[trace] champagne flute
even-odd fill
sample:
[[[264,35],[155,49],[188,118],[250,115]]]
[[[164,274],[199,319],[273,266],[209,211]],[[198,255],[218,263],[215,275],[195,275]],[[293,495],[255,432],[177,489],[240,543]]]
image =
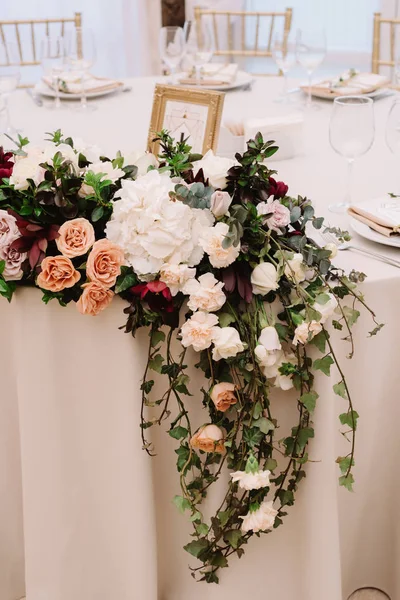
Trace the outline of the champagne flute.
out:
[[[199,27],[192,27],[188,34],[186,45],[186,51],[187,55],[195,69],[195,76],[197,84],[201,86],[201,70],[211,59],[213,55],[213,37],[211,33],[210,28],[207,23],[203,23],[201,28]]]
[[[8,100],[10,94],[15,91],[20,80],[20,71],[18,47],[16,43],[11,42],[7,42],[7,47],[0,38],[0,119],[1,117],[0,133],[13,134],[16,130],[11,124],[9,111]]]
[[[176,71],[181,62],[185,52],[185,37],[184,30],[180,27],[172,26],[168,27],[161,27],[159,35],[159,46],[161,58],[170,70],[171,74],[171,83],[174,83]]]
[[[86,28],[76,28],[70,32],[66,38],[66,63],[72,75],[76,77],[81,84],[81,100],[80,109],[85,111],[90,109],[93,110],[97,107],[87,104],[86,82],[90,68],[92,67],[96,59],[96,51],[94,33],[92,29]]]
[[[55,91],[55,97],[53,105],[54,109],[61,109],[60,92],[60,75],[62,74],[64,67],[64,39],[60,37],[45,36],[41,42],[40,51],[41,64],[45,75],[50,77],[52,86]]]
[[[316,30],[308,32],[303,30],[297,30],[296,53],[298,63],[307,71],[308,77],[308,92],[306,106],[311,108],[312,104],[312,97],[311,93],[312,83],[312,77],[317,68],[321,65],[325,58],[327,49],[326,48],[326,36],[324,30]]]
[[[336,152],[347,160],[348,167],[347,180],[347,186],[345,198],[343,202],[329,206],[330,212],[345,212],[351,204],[351,194],[353,166],[355,159],[365,154],[371,148],[374,141],[375,131],[373,101],[372,99],[364,96],[344,96],[335,98],[330,121],[329,136],[331,146]]]
[[[287,32],[275,34],[272,47],[272,55],[273,59],[283,76],[283,86],[280,97],[275,101],[280,102],[287,102],[289,98],[287,94],[287,73],[293,68],[296,63],[296,46],[292,39],[289,37]]]

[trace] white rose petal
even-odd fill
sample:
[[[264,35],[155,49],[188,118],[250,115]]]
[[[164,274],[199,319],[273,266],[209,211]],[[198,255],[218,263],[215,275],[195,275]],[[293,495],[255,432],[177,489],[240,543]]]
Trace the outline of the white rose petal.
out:
[[[253,271],[251,275],[251,280],[253,292],[254,294],[265,295],[271,291],[279,288],[277,271],[274,265],[270,263],[265,262],[259,264]]]
[[[250,531],[256,532],[272,529],[274,524],[278,511],[273,508],[273,501],[264,501],[256,511],[250,512],[245,517],[240,517],[243,521],[241,529],[244,534]]]
[[[213,338],[214,347],[212,353],[213,360],[217,361],[235,356],[244,350],[244,346],[236,329],[232,327],[226,327],[222,328],[218,327]]]
[[[181,342],[184,347],[192,346],[196,352],[199,352],[210,347],[213,340],[217,332],[218,316],[200,311],[194,314],[190,319],[185,322],[181,329],[181,334],[182,338]]]
[[[293,345],[297,345],[298,343],[305,344],[310,341],[316,335],[322,330],[322,324],[314,320],[310,322],[304,322],[297,326],[295,330],[295,335],[293,341]]]
[[[333,316],[334,312],[338,305],[338,303],[335,297],[332,293],[327,293],[329,300],[324,304],[315,303],[314,307],[322,316],[319,322],[322,324],[325,324],[329,318]]]
[[[227,186],[227,175],[229,170],[235,163],[236,161],[226,158],[215,156],[212,150],[209,150],[200,161],[196,161],[194,164],[193,170],[195,177],[202,168],[206,180],[208,179],[210,184],[215,188],[218,188],[224,190]]]
[[[148,172],[149,167],[158,168],[159,163],[155,155],[149,152],[144,153],[140,151],[135,151],[124,156],[124,166],[135,166],[138,168],[137,177],[140,177],[144,175]]]
[[[330,252],[331,254],[329,258],[332,259],[333,259],[337,256],[338,250],[338,249],[337,245],[333,243],[329,243],[324,246],[324,250],[326,250]]]
[[[235,482],[239,482],[239,488],[244,489],[250,491],[250,490],[259,489],[270,486],[270,482],[269,477],[271,473],[269,470],[260,470],[254,473],[247,473],[244,471],[238,471],[231,473],[232,481]]]
[[[6,247],[10,246],[12,242],[21,237],[17,224],[16,218],[5,210],[0,210],[0,247]]]
[[[167,263],[160,269],[160,281],[166,284],[171,292],[172,296],[175,296],[178,292],[182,291],[184,286],[191,278],[195,277],[196,269],[188,267],[188,264],[171,264]]]
[[[227,214],[229,209],[232,202],[232,197],[226,192],[221,191],[217,191],[212,194],[211,199],[211,211],[216,218],[219,218]]]
[[[229,231],[229,226],[225,223],[218,222],[214,227],[210,228],[204,229],[200,239],[200,243],[203,249],[209,256],[211,265],[216,268],[225,268],[234,262],[240,253],[240,243],[236,246],[232,245],[224,249],[222,244]]]
[[[285,264],[284,272],[288,279],[297,283],[303,282],[306,278],[306,272],[307,268],[304,264],[304,259],[302,253],[296,253],[293,258],[288,260]]]
[[[183,288],[183,293],[190,295],[188,306],[191,311],[202,310],[208,312],[214,312],[219,310],[225,303],[226,297],[222,289],[224,285],[223,283],[218,281],[211,273],[206,273],[197,279],[190,279]]]

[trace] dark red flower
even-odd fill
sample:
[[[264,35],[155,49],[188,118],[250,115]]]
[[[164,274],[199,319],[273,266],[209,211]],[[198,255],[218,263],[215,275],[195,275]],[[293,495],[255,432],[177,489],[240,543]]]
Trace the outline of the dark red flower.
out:
[[[277,182],[274,178],[270,177],[269,180],[270,187],[269,190],[269,194],[274,196],[274,199],[280,199],[285,197],[288,191],[288,187],[285,183],[281,181]]]
[[[253,295],[249,269],[247,265],[243,263],[238,263],[230,266],[222,271],[222,279],[224,283],[225,290],[229,293],[234,292],[236,288],[240,296],[246,303],[251,303]]]
[[[174,311],[174,306],[171,293],[166,284],[160,281],[153,281],[146,283],[142,283],[130,288],[130,292],[135,295],[140,296],[141,299],[146,299],[150,309],[155,312],[160,313],[166,312],[170,313]]]
[[[29,259],[29,263],[32,269],[40,265],[45,256],[49,241],[55,240],[58,236],[58,232],[59,226],[53,225],[42,226],[28,221],[24,219],[14,211],[8,210],[16,219],[18,228],[22,236],[15,241],[10,245],[20,252],[28,252]]]
[[[3,148],[4,147],[0,146],[0,182],[4,178],[9,178],[13,172],[14,163],[11,159],[13,158],[13,154],[10,152],[5,153]]]

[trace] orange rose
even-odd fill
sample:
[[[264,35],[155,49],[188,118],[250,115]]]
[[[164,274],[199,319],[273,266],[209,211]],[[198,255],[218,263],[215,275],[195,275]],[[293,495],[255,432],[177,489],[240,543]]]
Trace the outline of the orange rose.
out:
[[[216,409],[222,412],[226,411],[230,406],[234,405],[237,401],[234,391],[235,391],[235,385],[231,383],[225,382],[221,382],[214,386],[211,392],[211,399],[215,405]]]
[[[207,452],[213,452],[222,454],[225,453],[224,440],[224,433],[219,427],[213,424],[201,426],[201,428],[191,437],[190,444],[192,448],[201,450]]]
[[[40,288],[54,292],[58,292],[66,288],[72,287],[81,279],[81,274],[77,271],[69,258],[59,255],[52,257],[45,257],[40,266],[42,270],[38,276],[36,283]]]
[[[97,281],[107,287],[112,287],[116,282],[117,277],[120,275],[122,266],[124,261],[124,254],[122,248],[106,239],[95,242],[87,261],[87,276],[93,281]]]
[[[66,222],[58,229],[59,237],[55,240],[59,251],[66,257],[72,258],[86,254],[95,241],[95,233],[92,225],[86,218],[78,218]]]
[[[84,290],[76,305],[78,310],[81,314],[85,314],[93,316],[97,315],[109,305],[113,299],[114,293],[99,282],[94,281],[81,285]]]

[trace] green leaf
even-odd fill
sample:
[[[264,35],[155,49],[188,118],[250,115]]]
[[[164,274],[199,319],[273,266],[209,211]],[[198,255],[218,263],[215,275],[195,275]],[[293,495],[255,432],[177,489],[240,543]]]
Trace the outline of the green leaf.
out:
[[[267,434],[271,431],[273,431],[275,428],[274,424],[268,419],[264,417],[262,417],[256,420],[253,420],[252,424],[253,426],[258,428],[262,433]]]
[[[182,514],[187,510],[191,508],[191,505],[189,501],[185,498],[181,496],[177,495],[173,498],[173,502],[178,509],[181,514],[182,512]]]
[[[104,209],[102,206],[98,206],[92,211],[91,218],[93,222],[96,222],[98,221],[103,217],[104,213]]]
[[[161,330],[156,330],[155,332],[154,330],[151,336],[151,346],[155,348],[159,344],[165,341],[165,336],[164,332],[160,331]]]
[[[353,490],[354,478],[351,472],[347,475],[348,476],[344,475],[339,478],[339,484],[344,487],[348,490],[352,492]]]
[[[0,276],[4,271],[6,263],[5,260],[0,260]]]
[[[325,305],[326,303],[330,301],[330,297],[328,294],[324,293],[320,294],[316,297],[316,302],[321,305]]]
[[[237,549],[239,544],[239,542],[242,536],[241,531],[236,529],[234,529],[226,532],[225,532],[224,536],[224,540],[228,543],[229,543],[232,548]]]
[[[161,373],[162,366],[164,361],[164,359],[161,354],[158,354],[152,358],[149,362],[149,368],[159,373]]]
[[[330,376],[330,368],[334,363],[334,361],[330,355],[328,355],[321,359],[316,359],[313,364],[313,369],[322,371],[325,375]]]
[[[338,383],[333,385],[333,390],[335,394],[345,399],[347,399],[347,395],[346,388],[344,382],[345,381],[342,381]]]
[[[211,565],[223,568],[228,566],[228,562],[227,558],[223,555],[221,551],[216,551],[213,555],[211,561]]]
[[[276,460],[272,458],[269,458],[265,461],[264,468],[266,470],[274,471],[277,467],[277,463],[278,464]]]
[[[154,385],[154,380],[150,380],[142,383],[140,389],[144,391],[146,394],[150,392]]]
[[[322,331],[316,335],[311,341],[310,343],[316,346],[321,353],[325,353],[326,344],[328,333],[324,331]]]
[[[7,293],[8,291],[8,285],[7,283],[4,279],[0,278],[0,293]]]
[[[231,511],[227,510],[229,511],[221,511],[218,513],[218,517],[221,525],[224,528],[227,523],[231,515]]]
[[[294,495],[293,491],[289,490],[285,490],[281,489],[279,493],[279,497],[281,504],[281,506],[290,505],[288,506],[293,505],[294,501]]]
[[[115,293],[118,294],[125,291],[131,287],[135,286],[137,283],[137,278],[135,274],[133,273],[126,273],[128,274],[123,274],[118,277],[117,280],[115,289]]]
[[[309,440],[309,439],[314,438],[314,429],[310,427],[305,427],[307,428],[302,428],[299,432],[297,437],[297,441],[296,445],[298,452],[301,452],[306,446]]]
[[[207,535],[209,531],[209,527],[204,523],[198,523],[200,524],[196,525],[196,530],[199,535]]]
[[[188,553],[197,558],[204,552],[208,549],[209,545],[209,543],[206,539],[202,538],[201,539],[193,541],[184,546],[184,548]]]
[[[347,457],[339,457],[336,461],[339,465],[340,470],[343,475],[345,475],[351,466],[354,466],[354,459],[352,460],[349,456]]]
[[[311,392],[304,394],[300,397],[300,402],[302,402],[308,411],[309,413],[313,413],[315,409],[316,405],[316,402],[319,396],[315,391],[311,391]]]
[[[169,435],[175,439],[180,440],[178,439],[186,438],[188,434],[188,430],[182,426],[178,426],[168,431]]]
[[[347,306],[343,306],[343,312],[348,323],[349,327],[352,327],[357,321],[360,316],[361,313],[359,311]]]
[[[218,315],[220,328],[221,327],[226,327],[230,325],[231,323],[235,322],[235,318],[232,314],[228,313],[222,313]]]
[[[359,417],[359,415],[356,411],[352,410],[348,411],[350,412],[340,414],[339,417],[341,424],[349,426],[349,428],[355,431],[357,428],[357,421]]]

